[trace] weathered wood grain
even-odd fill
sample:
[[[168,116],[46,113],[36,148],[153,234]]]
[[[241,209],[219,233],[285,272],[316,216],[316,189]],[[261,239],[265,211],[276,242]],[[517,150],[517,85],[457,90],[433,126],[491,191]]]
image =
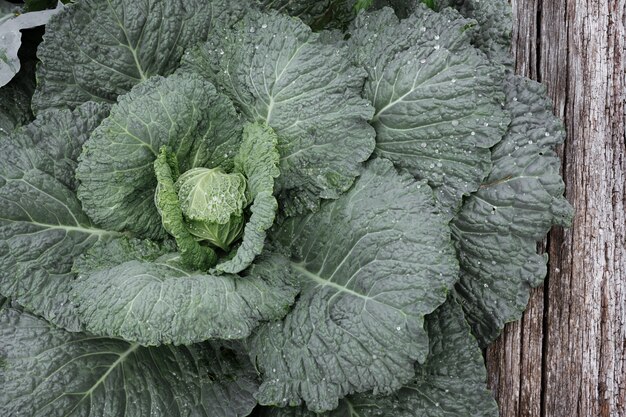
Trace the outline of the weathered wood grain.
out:
[[[625,0],[514,0],[515,23],[513,37],[517,71],[546,84],[557,114],[565,121],[568,139],[562,153],[567,198],[577,209],[571,229],[552,231],[544,246],[550,254],[549,276],[544,287],[535,290],[522,321],[508,326],[502,336],[486,353],[490,383],[498,400],[503,417],[622,417],[626,416],[626,176],[626,146],[624,108],[626,84],[624,68],[626,64]]]

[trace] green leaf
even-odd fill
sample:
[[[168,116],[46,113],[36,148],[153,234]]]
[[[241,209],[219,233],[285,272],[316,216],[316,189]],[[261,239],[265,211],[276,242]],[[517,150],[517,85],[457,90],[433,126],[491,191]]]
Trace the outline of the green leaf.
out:
[[[246,178],[240,173],[227,173],[219,168],[194,168],[182,174],[176,181],[176,187],[183,213],[191,220],[214,222],[222,224],[228,223],[232,216],[241,216],[247,203],[246,196]]]
[[[511,5],[508,0],[492,0],[488,1],[480,0],[437,0],[439,8],[450,7],[454,7],[464,16],[471,19],[475,19],[478,24],[477,30],[473,32],[473,44],[486,54],[490,60],[512,67],[513,63],[511,52],[510,53],[513,22],[513,15]]]
[[[180,172],[203,166],[231,168],[232,158],[239,147],[241,128],[235,109],[227,98],[219,94],[211,84],[192,74],[178,73],[166,78],[154,77],[138,85],[129,93],[121,97],[118,103],[112,107],[110,116],[95,130],[83,149],[76,175],[81,183],[78,193],[85,210],[94,221],[105,228],[118,231],[130,231],[140,237],[161,238],[165,236],[160,217],[154,204],[154,194],[157,183],[152,166],[162,145],[172,149],[180,163]]]
[[[423,182],[417,182],[408,174],[399,175],[389,161],[378,159],[370,163],[348,193],[337,200],[323,203],[320,212],[290,219],[275,230],[274,242],[289,253],[294,272],[302,287],[299,300],[283,321],[261,326],[250,342],[251,355],[265,376],[257,396],[259,403],[269,405],[296,405],[305,400],[309,409],[317,412],[334,409],[338,404],[338,399],[350,393],[367,391],[390,392],[399,388],[414,376],[412,366],[415,360],[423,362],[428,352],[428,338],[423,327],[424,317],[445,301],[446,294],[457,278],[458,268],[445,217],[436,209],[431,189]]]
[[[98,271],[111,268],[126,262],[134,260],[153,261],[160,257],[176,250],[176,247],[173,241],[169,240],[162,242],[157,242],[149,240],[144,240],[123,236],[118,238],[105,241],[99,241],[86,251],[75,259],[73,264],[72,271],[79,275],[84,275]]]
[[[495,417],[499,415],[496,403],[486,385],[487,377],[482,353],[476,341],[471,335],[462,310],[456,302],[449,300],[426,318],[429,339],[430,352],[426,364],[415,366],[417,376],[397,392],[388,396],[377,396],[370,393],[351,396],[341,401],[338,408],[319,417],[441,417],[465,417],[470,416]],[[314,414],[302,408],[266,408],[262,414],[263,417],[314,417]]]
[[[181,266],[179,255],[171,254],[150,262],[132,260],[113,267],[82,275],[74,283],[73,300],[78,306],[81,318],[89,332],[100,335],[118,337],[145,345],[174,344],[187,344],[210,339],[245,339],[259,322],[279,319],[285,315],[293,301],[297,291],[290,281],[292,273],[289,263],[281,257],[275,256],[261,259],[251,267],[245,276],[229,275],[215,276],[193,271],[188,271]]]
[[[493,169],[478,191],[466,199],[462,209],[451,225],[458,250],[461,267],[461,279],[456,288],[456,294],[480,343],[484,346],[496,338],[506,322],[518,320],[526,306],[530,288],[540,285],[545,276],[547,255],[537,255],[536,242],[542,239],[553,224],[568,225],[572,215],[572,208],[563,197],[564,185],[559,173],[560,161],[553,148],[564,140],[564,132],[561,122],[552,113],[552,107],[541,85],[522,77],[510,76],[505,84],[506,96],[506,109],[512,114],[512,121],[504,138],[492,151]]]
[[[75,171],[78,165],[77,160],[84,144],[94,130],[108,114],[110,109],[109,105],[91,102],[87,102],[72,111],[66,110],[56,110],[40,113],[33,122],[16,131],[14,136],[19,136],[19,144],[25,148],[37,148],[43,151],[50,159],[46,164],[42,164],[38,167],[56,178],[73,191],[77,189],[78,183],[75,177]]]
[[[73,135],[71,140],[79,141],[88,135],[88,130],[97,116],[86,108],[80,108],[75,113],[58,112],[54,124],[47,124],[42,117],[12,137],[0,138],[0,142],[3,152],[0,162],[0,294],[11,298],[31,311],[44,317],[57,325],[76,331],[80,326],[69,303],[69,293],[73,277],[71,270],[73,259],[101,239],[107,239],[117,234],[95,227],[83,212],[74,192],[68,185],[68,168],[73,164],[71,142],[63,143],[61,139],[70,131]]]
[[[344,29],[355,16],[357,11],[359,10],[358,6],[364,7],[372,0],[323,0],[319,1],[297,0],[254,0],[260,5],[261,9],[273,9],[282,13],[299,18],[305,23],[315,30],[328,29]]]
[[[25,13],[21,13],[5,1],[0,0],[0,38],[2,41],[0,44],[0,87],[6,85],[19,72],[21,65],[18,55],[18,51],[21,45],[21,30],[31,28],[38,26],[45,25],[51,17],[61,11],[63,5],[59,2],[57,9]]]
[[[25,124],[32,120],[33,116],[30,107],[31,99],[35,86],[34,63],[27,62],[22,67],[19,73],[6,85],[0,88],[0,136],[9,134],[16,128]]]
[[[242,242],[233,258],[221,263],[216,266],[217,271],[229,273],[237,273],[247,268],[262,251],[265,243],[266,231],[273,225],[278,204],[273,194],[275,179],[281,174],[278,167],[280,156],[277,149],[278,139],[272,129],[267,126],[259,124],[249,124],[244,128],[241,148],[235,159],[235,170],[245,175],[247,179],[248,191],[253,202],[251,209],[251,215],[246,224]]]
[[[487,385],[487,374],[481,350],[471,333],[469,327],[464,318],[462,309],[456,302],[450,299],[427,318],[427,327],[430,340],[430,354],[424,366],[416,366],[416,377],[411,383],[406,385],[396,394],[385,399],[376,398],[376,402],[388,412],[382,415],[395,416],[436,417],[444,415],[451,417],[479,416],[484,417],[495,417],[499,415],[497,406]],[[372,396],[362,397],[353,399],[363,407],[369,408],[370,412],[364,415],[376,415],[371,407]]]
[[[7,416],[19,416],[46,417],[56,415],[71,417],[235,417],[248,415],[256,404],[253,395],[257,385],[253,368],[243,355],[216,345],[206,344],[177,347],[169,346],[148,348],[118,339],[111,339],[80,333],[69,333],[54,327],[37,317],[11,309],[0,311],[0,383],[3,389],[0,393],[0,414]]]
[[[280,156],[277,149],[278,143],[278,139],[275,133],[269,126],[256,123],[252,124],[247,124],[244,129],[242,143],[238,153],[235,158],[235,170],[243,174],[246,178],[251,199],[254,199],[260,193],[268,191],[273,193],[274,183],[280,174],[279,166]]]
[[[161,217],[163,227],[175,239],[181,254],[181,262],[186,268],[204,270],[213,267],[217,261],[217,255],[212,248],[200,244],[187,228],[183,218],[183,214],[176,190],[172,170],[176,171],[178,163],[175,155],[168,153],[166,147],[162,147],[160,153],[154,163],[154,168],[157,180],[157,185],[154,197],[154,202]],[[174,166],[173,170],[170,164]]]
[[[114,103],[117,97],[131,90],[133,86],[155,75],[169,75],[176,69],[185,49],[205,39],[208,32],[214,25],[234,21],[238,14],[236,3],[223,0],[172,0],[168,1],[150,0],[135,2],[120,0],[94,0],[77,2],[67,7],[49,22],[38,56],[42,62],[38,69],[38,87],[32,102],[35,113],[50,108],[72,108],[88,100]]]
[[[349,188],[358,174],[362,162],[370,157],[374,144],[374,132],[367,122],[372,116],[371,106],[360,97],[364,73],[349,63],[347,46],[343,43],[329,43],[297,19],[273,13],[269,14],[250,12],[232,29],[222,28],[203,45],[184,57],[183,66],[191,67],[213,81],[236,103],[248,121],[264,123],[271,127],[278,136],[281,175],[277,181],[277,190],[285,194],[280,200],[289,214],[318,207],[320,198],[335,199]]]
[[[421,4],[409,18],[399,21],[389,7],[377,12],[361,14],[355,21],[350,40],[354,60],[369,72],[363,95],[374,104],[376,110],[372,123],[376,130],[376,153],[393,161],[397,167],[406,169],[419,179],[426,179],[434,189],[438,200],[446,210],[453,212],[460,206],[463,196],[475,191],[491,168],[489,148],[500,140],[509,121],[500,104],[503,99],[501,88],[503,69],[492,64],[470,44],[470,37],[462,28],[469,22],[451,10],[436,14]]]

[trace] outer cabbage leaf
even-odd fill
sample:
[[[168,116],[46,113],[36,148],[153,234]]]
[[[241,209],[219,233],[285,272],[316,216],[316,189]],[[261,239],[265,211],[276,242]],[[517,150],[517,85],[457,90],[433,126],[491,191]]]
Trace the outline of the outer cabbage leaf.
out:
[[[169,75],[176,69],[185,49],[204,39],[212,26],[236,19],[239,12],[235,9],[238,3],[224,0],[149,0],[128,2],[123,0],[86,0],[71,4],[49,22],[38,56],[42,62],[38,69],[38,87],[32,102],[35,113],[48,108],[71,108],[90,100],[114,103],[117,97],[131,90],[134,85],[155,75]]]
[[[501,139],[509,120],[501,108],[503,97],[501,90],[503,67],[493,65],[470,44],[470,31],[464,29],[470,22],[451,10],[438,14],[420,4],[409,18],[399,21],[390,8],[359,15],[351,31],[350,43],[355,61],[369,72],[363,95],[374,104],[376,111],[372,123],[376,130],[376,153],[393,161],[397,167],[406,169],[419,179],[426,179],[435,190],[437,198],[444,208],[454,212],[459,207],[463,196],[475,191],[491,168],[489,148]]]
[[[542,239],[553,224],[568,225],[572,215],[572,208],[563,197],[564,185],[559,173],[560,161],[553,148],[565,139],[562,124],[552,113],[552,108],[541,85],[522,77],[510,76],[506,84],[506,107],[513,117],[503,141],[492,149],[493,170],[477,192],[468,198],[451,226],[458,250],[461,267],[461,278],[455,290],[475,334],[483,346],[494,340],[506,322],[519,319],[528,301],[530,287],[538,286],[545,276],[547,256],[536,254],[536,241]]]
[[[156,348],[147,348],[118,339],[111,339],[80,333],[69,333],[57,328],[37,317],[11,309],[0,311],[0,363],[0,414],[7,416],[26,415],[36,417],[59,415],[75,417],[180,417],[184,416],[213,417],[236,417],[248,415],[256,404],[252,395],[257,386],[254,373],[245,357],[216,345],[207,344],[178,347],[167,346]]]
[[[112,107],[110,116],[96,129],[84,147],[76,174],[81,183],[78,193],[85,210],[94,221],[108,229],[119,231],[128,230],[141,237],[160,238],[165,236],[160,217],[154,204],[154,193],[157,183],[153,168],[153,163],[162,146],[167,146],[174,151],[180,164],[180,172],[199,166],[221,166],[228,169],[232,166],[232,158],[239,148],[241,128],[235,109],[227,98],[217,93],[212,85],[194,74],[177,73],[167,78],[155,77],[135,87]]]
[[[7,135],[16,128],[25,124],[32,120],[33,117],[30,108],[31,98],[35,88],[34,67],[34,63],[30,62],[26,62],[22,67],[19,73],[6,85],[0,89],[0,136]]]
[[[347,0],[324,0],[320,1],[298,0],[255,0],[263,10],[270,8],[299,18],[315,30],[324,28],[328,29],[332,28],[339,29],[345,28],[356,15],[355,4],[363,1]]]
[[[253,202],[251,209],[252,214],[245,226],[243,240],[234,257],[215,266],[218,271],[229,273],[237,273],[248,267],[257,255],[261,254],[264,246],[267,230],[273,225],[278,204],[273,194],[275,179],[281,174],[278,167],[280,156],[277,149],[278,139],[270,127],[257,124],[249,124],[244,128],[241,148],[235,159],[235,170],[246,176],[247,180],[248,191]]]
[[[67,167],[73,163],[73,143],[60,141],[69,131],[76,142],[88,135],[88,130],[99,117],[83,108],[74,113],[60,111],[56,116],[56,125],[44,124],[41,118],[12,137],[0,138],[0,142],[3,152],[0,162],[0,293],[11,298],[33,312],[42,316],[60,326],[77,331],[80,326],[69,303],[69,293],[73,275],[71,269],[73,259],[99,240],[108,239],[116,233],[96,228],[83,212],[74,192],[67,184],[71,182]],[[44,150],[50,150],[52,154],[46,154]]]
[[[449,300],[426,318],[429,340],[430,352],[426,363],[415,367],[417,376],[397,392],[386,397],[369,394],[354,395],[341,401],[338,408],[319,417],[438,417],[442,416],[453,417],[479,416],[484,417],[498,417],[497,405],[486,385],[487,377],[482,353],[476,341],[471,335],[460,306],[453,300]],[[268,408],[262,413],[263,417],[313,417],[317,415],[301,408]]]
[[[412,366],[415,360],[423,362],[428,352],[428,337],[423,327],[424,317],[444,301],[448,290],[456,280],[458,271],[445,216],[436,210],[431,189],[423,182],[417,182],[408,174],[399,175],[389,161],[378,159],[369,163],[350,191],[339,199],[324,203],[318,213],[292,218],[277,228],[274,242],[283,246],[291,257],[291,263],[302,288],[299,300],[283,321],[264,325],[256,332],[249,345],[253,359],[265,377],[257,396],[259,403],[267,405],[296,405],[305,400],[309,409],[318,412],[337,408],[339,398],[351,393],[369,391],[390,392],[399,388],[414,376]]]
[[[188,344],[213,338],[220,339],[244,339],[260,321],[275,320],[284,316],[298,291],[290,282],[292,273],[288,262],[278,255],[259,260],[249,270],[245,276],[229,275],[215,276],[184,270],[176,254],[171,254],[150,262],[132,260],[113,267],[82,275],[74,283],[73,300],[79,305],[78,310],[87,330],[95,334],[116,337],[146,345],[173,344]]]
[[[506,0],[493,0],[489,1],[473,0],[434,0],[438,8],[450,7],[454,7],[464,16],[468,18],[475,19],[479,25],[478,30],[474,32],[473,43],[484,52],[486,53],[490,60],[511,66],[513,65],[512,57],[510,53],[511,41],[511,35],[513,23],[512,9],[510,3]]]
[[[63,5],[59,0],[57,9],[26,13],[19,13],[14,10],[14,5],[8,3],[4,0],[0,0],[0,39],[3,41],[0,44],[0,87],[6,85],[19,72],[21,65],[18,55],[18,51],[21,45],[21,30],[30,28],[46,24],[51,17],[60,11]]]
[[[153,261],[176,250],[176,244],[171,240],[167,240],[163,242],[158,242],[146,239],[139,239],[123,236],[118,238],[105,241],[99,241],[81,255],[74,259],[72,271],[79,275],[84,275],[105,269],[112,268],[123,263],[134,260]]]
[[[77,160],[84,144],[94,130],[108,114],[110,109],[109,105],[91,102],[87,102],[72,111],[66,110],[56,110],[40,113],[34,121],[15,132],[15,135],[19,135],[19,143],[26,148],[37,148],[43,151],[49,158],[48,164],[38,166],[63,183],[74,192],[78,186],[75,176],[75,171],[78,165]]]
[[[319,198],[334,199],[349,188],[358,174],[362,162],[369,158],[374,146],[374,132],[367,122],[372,116],[371,105],[360,97],[364,73],[349,62],[345,43],[328,43],[299,20],[284,15],[250,12],[232,29],[224,29],[209,37],[208,42],[183,58],[183,65],[193,68],[209,78],[234,100],[249,121],[264,123],[270,126],[279,137],[280,167],[281,176],[277,179],[277,191],[282,190],[286,195],[280,199],[289,214],[318,207]]]

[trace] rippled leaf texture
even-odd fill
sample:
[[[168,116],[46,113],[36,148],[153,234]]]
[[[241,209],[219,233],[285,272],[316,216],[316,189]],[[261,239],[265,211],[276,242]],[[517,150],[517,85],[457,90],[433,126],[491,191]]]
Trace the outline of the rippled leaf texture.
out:
[[[107,229],[118,231],[130,231],[141,237],[160,238],[166,236],[154,202],[154,193],[156,185],[153,163],[161,146],[167,146],[175,152],[182,172],[194,167],[232,167],[232,159],[239,147],[241,128],[238,117],[232,104],[227,98],[217,93],[213,85],[193,74],[178,73],[166,78],[157,76],[137,86],[112,107],[110,116],[96,129],[84,147],[76,174],[81,183],[78,193],[84,208],[94,222]]]
[[[30,108],[31,98],[35,88],[34,67],[35,63],[27,62],[22,67],[19,73],[6,85],[0,88],[0,136],[6,135],[10,133],[16,128],[25,124],[32,120],[33,117]]]
[[[80,316],[87,330],[95,334],[117,337],[147,345],[172,344],[187,344],[210,339],[243,339],[262,321],[279,319],[285,315],[297,292],[291,281],[291,268],[283,257],[274,256],[258,260],[244,276],[226,274],[218,276],[183,269],[176,256],[172,254],[150,262],[134,260],[112,267],[81,275],[74,284],[73,299],[79,306]]]
[[[35,113],[48,108],[71,108],[90,100],[114,103],[117,97],[131,90],[133,86],[155,75],[169,75],[178,67],[180,59],[185,49],[205,39],[210,27],[237,19],[236,2],[221,0],[208,1],[198,0],[146,0],[129,2],[122,0],[83,0],[70,5],[49,22],[38,56],[42,62],[38,69],[38,87],[32,102]]]
[[[234,100],[249,121],[267,123],[279,136],[280,174],[276,186],[286,194],[281,200],[290,214],[317,207],[320,198],[334,199],[349,188],[358,174],[361,163],[370,156],[374,145],[374,132],[367,122],[372,116],[371,106],[360,97],[364,73],[349,62],[345,43],[327,43],[299,20],[284,15],[250,12],[232,30],[224,29],[209,37],[208,42],[184,58],[184,65],[194,68],[222,88],[229,97]]]
[[[278,167],[280,156],[277,149],[278,139],[272,129],[267,126],[258,124],[250,124],[244,127],[242,145],[235,159],[235,170],[243,174],[247,179],[248,194],[253,201],[250,209],[252,213],[245,226],[242,244],[238,247],[234,257],[217,265],[216,269],[221,272],[236,273],[240,272],[249,266],[255,257],[262,253],[266,237],[266,231],[273,225],[278,204],[273,194],[275,180],[281,174]]]
[[[337,408],[338,399],[350,393],[367,391],[388,392],[399,388],[413,377],[413,361],[424,361],[428,352],[428,338],[423,327],[424,317],[444,301],[448,290],[456,280],[458,268],[449,236],[447,221],[435,208],[431,189],[423,182],[416,182],[409,174],[399,175],[388,160],[373,160],[367,167],[348,193],[337,200],[324,203],[318,213],[291,219],[276,229],[275,243],[282,245],[290,254],[293,268],[302,287],[298,302],[283,321],[262,326],[250,342],[251,355],[265,376],[257,397],[260,403],[268,405],[296,405],[305,400],[309,409],[318,412]]]
[[[477,416],[486,417],[498,417],[497,405],[486,385],[487,377],[482,353],[476,341],[471,335],[460,306],[450,299],[426,318],[430,350],[426,363],[415,367],[417,376],[397,392],[388,396],[377,396],[370,394],[355,395],[342,400],[338,408],[319,417],[459,417]],[[301,408],[267,408],[262,412],[262,417],[314,417],[315,414]]]
[[[452,224],[452,231],[459,251],[461,276],[456,292],[475,334],[483,346],[495,339],[506,322],[519,319],[527,304],[530,288],[539,285],[545,276],[547,255],[537,255],[536,242],[542,239],[553,224],[567,225],[571,219],[572,209],[563,196],[564,185],[559,173],[560,161],[553,148],[564,140],[564,132],[561,122],[552,113],[552,107],[542,86],[522,77],[510,76],[506,84],[506,107],[512,116],[512,121],[504,138],[492,151],[493,170],[477,192],[466,200],[462,209]]]
[[[83,276],[101,270],[111,268],[126,262],[134,260],[153,261],[176,250],[176,243],[172,240],[167,240],[163,242],[159,242],[146,239],[139,239],[123,236],[118,238],[105,241],[99,241],[86,251],[74,260],[72,269],[75,273]]]
[[[252,395],[256,388],[255,376],[247,359],[232,351],[209,344],[175,347],[148,348],[118,339],[111,339],[79,333],[67,333],[34,316],[6,308],[0,314],[0,361],[4,364],[0,369],[0,414],[7,416],[25,415],[35,417],[61,416],[74,417],[235,417],[248,415],[256,403]]]
[[[435,1],[439,8],[448,7],[454,7],[464,16],[468,18],[475,19],[479,25],[478,30],[474,32],[473,43],[484,52],[486,53],[490,60],[498,62],[506,65],[513,66],[513,61],[510,53],[511,41],[511,35],[513,24],[513,19],[511,5],[507,0],[439,0]]]
[[[353,0],[324,0],[320,1],[298,0],[254,0],[259,4],[262,9],[273,9],[286,14],[300,18],[304,22],[315,30],[332,28],[339,29],[345,28],[356,15],[355,4],[360,2]]]
[[[83,146],[91,134],[108,115],[111,106],[106,104],[91,102],[87,102],[72,111],[66,110],[57,110],[40,113],[33,122],[14,133],[20,136],[19,141],[22,147],[29,148],[37,148],[41,150],[50,158],[45,170],[73,191],[77,189],[78,183],[75,177],[75,171],[78,165],[77,161]],[[42,165],[39,169],[44,169]]]
[[[88,131],[102,116],[97,106],[86,105],[73,112],[65,111],[56,113],[54,117],[43,116],[11,137],[0,138],[0,142],[3,152],[0,163],[0,293],[16,301],[33,312],[42,316],[60,326],[75,330],[81,328],[69,305],[69,289],[74,275],[70,272],[73,259],[99,240],[109,238],[113,233],[95,227],[83,212],[71,186],[72,182],[70,168],[75,162],[75,144],[88,136]]]
[[[359,15],[352,29],[350,41],[354,60],[369,72],[363,95],[377,108],[372,123],[376,130],[376,153],[393,161],[397,167],[404,168],[420,179],[426,179],[435,190],[437,198],[444,208],[453,211],[459,207],[463,196],[477,189],[491,167],[489,148],[501,139],[509,120],[501,108],[503,97],[501,90],[503,71],[501,67],[493,65],[470,44],[471,35],[464,27],[470,22],[451,10],[435,13],[421,4],[409,18],[399,21],[389,7],[373,13]]]

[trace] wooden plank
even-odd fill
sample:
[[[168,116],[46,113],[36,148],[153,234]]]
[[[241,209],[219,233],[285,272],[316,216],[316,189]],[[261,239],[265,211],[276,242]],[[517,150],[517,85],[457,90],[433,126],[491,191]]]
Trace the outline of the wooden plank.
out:
[[[549,276],[545,289],[534,290],[530,305],[521,322],[507,327],[502,337],[487,353],[490,382],[498,399],[503,417],[533,416],[548,417],[626,417],[626,222],[625,209],[626,151],[624,126],[626,13],[624,0],[515,0],[513,5],[516,16],[513,48],[518,72],[544,82],[554,102],[556,114],[565,120],[568,138],[563,154],[567,196],[577,209],[572,228],[565,230],[553,230],[547,242],[550,259]]]

